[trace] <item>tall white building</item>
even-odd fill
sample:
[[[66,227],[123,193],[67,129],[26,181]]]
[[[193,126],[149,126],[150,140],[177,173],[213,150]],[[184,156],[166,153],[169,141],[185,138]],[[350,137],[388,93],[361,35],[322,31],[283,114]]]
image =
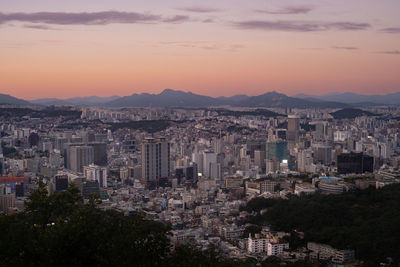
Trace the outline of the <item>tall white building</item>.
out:
[[[100,187],[106,188],[107,186],[107,168],[105,167],[99,166],[92,164],[88,165],[90,166],[84,166],[84,174],[87,180],[92,181],[98,181]]]
[[[146,182],[156,182],[159,178],[163,178],[171,176],[170,163],[170,143],[164,138],[146,138],[142,144],[142,179]]]

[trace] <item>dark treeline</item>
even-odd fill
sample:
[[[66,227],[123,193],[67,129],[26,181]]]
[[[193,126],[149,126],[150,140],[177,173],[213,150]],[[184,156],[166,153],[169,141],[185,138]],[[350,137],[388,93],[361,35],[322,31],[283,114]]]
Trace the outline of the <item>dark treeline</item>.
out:
[[[269,224],[274,229],[288,232],[301,231],[305,233],[304,245],[306,241],[311,241],[329,244],[338,249],[355,249],[357,258],[364,261],[366,266],[376,266],[381,262],[385,262],[387,257],[391,257],[396,263],[400,263],[400,184],[394,184],[377,190],[373,188],[336,195],[323,195],[319,194],[299,197],[294,196],[287,200],[256,198],[250,201],[247,206],[240,208],[257,214],[250,218],[250,222],[259,225]],[[262,215],[259,213],[263,210]]]
[[[246,261],[240,261],[229,259],[212,246],[206,250],[198,250],[190,246],[181,246],[172,251],[169,239],[169,227],[162,223],[143,219],[140,215],[125,216],[121,213],[114,210],[104,211],[97,208],[94,197],[88,204],[84,204],[77,187],[72,186],[65,192],[49,196],[44,186],[40,186],[40,188],[32,193],[27,201],[25,210],[9,216],[0,215],[0,252],[1,266],[234,266],[252,266]]]

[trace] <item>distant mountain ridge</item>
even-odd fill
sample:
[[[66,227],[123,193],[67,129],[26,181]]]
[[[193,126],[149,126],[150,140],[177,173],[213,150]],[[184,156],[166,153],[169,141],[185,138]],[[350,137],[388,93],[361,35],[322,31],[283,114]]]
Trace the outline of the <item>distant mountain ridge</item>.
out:
[[[343,93],[333,93],[322,95],[315,95],[299,94],[294,97],[303,99],[307,99],[311,98],[320,100],[325,101],[333,101],[350,104],[370,104],[393,105],[400,105],[400,92],[383,95],[366,95],[348,92]]]
[[[285,108],[340,108],[349,107],[346,104],[333,102],[313,101],[291,97],[275,92],[269,92],[261,95],[255,96],[238,95],[230,97],[220,97],[216,98],[180,91],[170,89],[166,89],[159,94],[151,94],[145,93],[139,94],[135,94],[117,99],[104,104],[104,106],[111,107],[199,107],[222,106],[227,105],[237,107],[244,107]]]
[[[31,103],[27,101],[17,98],[7,94],[0,94],[0,105],[6,104],[7,105],[27,105],[31,105]]]
[[[377,105],[400,105],[400,92],[386,95],[364,95],[352,93],[342,93],[322,95],[312,95],[300,94],[293,97],[282,94],[274,91],[255,96],[249,96],[242,94],[236,95],[229,97],[213,97],[201,95],[193,93],[170,89],[166,89],[158,94],[142,93],[121,97],[117,96],[105,97],[92,96],[84,97],[78,97],[66,99],[49,98],[27,101],[10,96],[11,95],[0,94],[0,104],[23,105],[30,105],[32,104],[46,106],[52,105],[59,106],[92,106],[116,108],[127,107],[167,107],[202,108],[224,106],[262,108],[345,108],[360,106]]]
[[[121,97],[117,96],[105,97],[92,96],[89,96],[87,97],[76,97],[67,99],[47,98],[32,100],[30,102],[35,104],[48,106],[52,105],[59,106],[73,106],[77,105],[88,106],[92,106],[101,104],[118,99],[119,98]]]

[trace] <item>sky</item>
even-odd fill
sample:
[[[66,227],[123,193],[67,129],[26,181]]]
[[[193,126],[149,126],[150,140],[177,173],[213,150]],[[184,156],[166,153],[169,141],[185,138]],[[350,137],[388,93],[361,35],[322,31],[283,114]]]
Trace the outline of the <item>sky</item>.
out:
[[[400,0],[394,0],[225,0],[167,0],[149,0],[145,1],[127,0],[0,0],[0,92],[26,99],[49,98],[65,98],[79,96],[122,96],[145,92],[156,93],[168,88],[212,96],[230,96],[238,94],[256,95],[271,91],[294,95],[301,93],[318,95],[335,92],[353,92],[367,94],[382,94],[400,91]]]

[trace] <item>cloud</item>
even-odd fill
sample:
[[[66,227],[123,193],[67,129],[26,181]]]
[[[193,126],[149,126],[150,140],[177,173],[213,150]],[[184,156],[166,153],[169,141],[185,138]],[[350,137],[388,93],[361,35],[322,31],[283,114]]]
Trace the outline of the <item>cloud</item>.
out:
[[[251,21],[247,21],[235,22],[234,26],[241,29],[256,29],[268,31],[277,31],[300,32],[313,32],[320,31],[337,30],[346,31],[363,30],[368,28],[372,25],[365,23],[341,22],[319,22],[297,21],[271,21],[253,20]]]
[[[396,34],[400,34],[400,27],[391,27],[389,28],[385,28],[381,30],[382,32]]]
[[[391,55],[400,55],[400,51],[398,50],[391,50],[387,51],[380,51],[376,53]]]
[[[11,21],[48,24],[61,25],[105,25],[115,23],[125,23],[129,24],[142,23],[160,23],[158,22],[175,23],[182,22],[190,18],[186,16],[177,16],[169,18],[163,18],[163,16],[146,13],[111,11],[105,11],[101,12],[89,12],[76,13],[54,12],[19,13],[0,13],[0,25]]]
[[[356,50],[360,49],[358,47],[348,46],[334,46],[331,48],[339,50]]]
[[[178,8],[178,10],[190,12],[201,13],[209,13],[222,11],[220,9],[204,7],[187,7],[185,8]]]
[[[23,27],[26,28],[32,29],[45,30],[63,30],[61,29],[52,27],[45,25],[38,24],[40,25],[32,24],[34,25],[28,24],[24,24]]]
[[[302,14],[306,14],[312,11],[313,9],[313,7],[309,6],[289,6],[278,10],[259,10],[261,9],[255,10],[255,11],[259,13],[263,13],[275,15],[283,15],[288,14],[286,15]]]
[[[208,18],[201,21],[204,23],[213,23],[216,21],[212,18]]]
[[[189,20],[191,19],[187,16],[181,15],[176,15],[176,16],[169,18],[164,19],[163,22],[172,23],[181,23]]]
[[[178,47],[189,48],[194,48],[208,50],[222,50],[226,51],[235,52],[240,49],[245,48],[245,46],[240,44],[234,44],[218,43],[210,41],[169,41],[165,42],[160,42],[161,45],[178,46]]]

